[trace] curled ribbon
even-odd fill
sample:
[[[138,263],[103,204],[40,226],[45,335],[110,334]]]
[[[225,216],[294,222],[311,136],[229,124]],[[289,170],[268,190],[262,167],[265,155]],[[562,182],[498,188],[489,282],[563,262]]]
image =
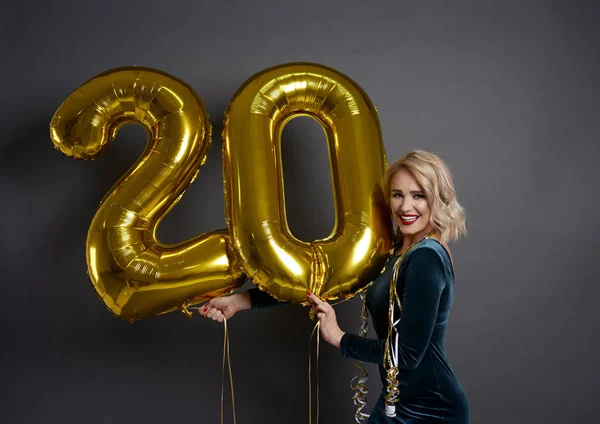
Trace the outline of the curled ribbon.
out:
[[[368,385],[367,387],[368,374],[361,361],[357,361],[356,364],[357,371],[351,382],[351,389],[355,391],[353,398],[353,402],[356,407],[355,420],[358,424],[361,424],[369,418],[369,414],[362,411],[367,407]],[[366,337],[368,329],[368,312],[366,308],[366,297],[364,292],[360,294],[362,304],[360,318],[361,324],[359,334],[360,337]]]

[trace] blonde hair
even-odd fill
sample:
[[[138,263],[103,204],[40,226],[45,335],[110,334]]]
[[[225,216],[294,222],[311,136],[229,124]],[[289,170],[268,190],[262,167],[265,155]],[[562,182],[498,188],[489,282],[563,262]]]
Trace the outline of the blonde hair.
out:
[[[389,166],[385,178],[385,189],[386,197],[389,207],[391,192],[391,181],[395,173],[402,168],[408,170],[414,177],[424,192],[431,210],[430,222],[439,235],[442,243],[457,241],[463,235],[467,235],[464,208],[458,203],[451,175],[447,166],[437,155],[421,150],[415,150],[408,153],[399,160]]]

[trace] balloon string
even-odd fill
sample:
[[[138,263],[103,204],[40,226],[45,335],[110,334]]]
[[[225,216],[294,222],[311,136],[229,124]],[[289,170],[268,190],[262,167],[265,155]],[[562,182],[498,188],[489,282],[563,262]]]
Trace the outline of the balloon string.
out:
[[[181,312],[185,314],[188,318],[192,318],[193,314],[189,311],[192,310],[198,310],[203,309],[203,305],[208,301],[204,301],[199,305],[201,306],[188,306],[192,303],[189,301],[187,301],[182,304],[180,308]]]
[[[312,363],[311,354],[312,340],[316,331],[316,400],[316,424],[320,423],[319,422],[320,409],[319,396],[319,363],[320,341],[320,321],[318,320],[313,329],[310,337],[309,346],[309,362],[308,366],[309,380],[309,385],[308,389],[309,393],[309,424],[312,424],[312,380],[311,375]]]
[[[224,392],[225,370],[225,363],[227,358],[229,378],[231,391],[232,408],[233,418],[234,424],[236,424],[235,404],[234,387],[233,383],[231,366],[230,353],[230,343],[229,339],[227,323],[227,319],[224,317],[224,334],[223,349],[222,372],[221,402],[221,417],[220,422],[223,424],[224,422]]]

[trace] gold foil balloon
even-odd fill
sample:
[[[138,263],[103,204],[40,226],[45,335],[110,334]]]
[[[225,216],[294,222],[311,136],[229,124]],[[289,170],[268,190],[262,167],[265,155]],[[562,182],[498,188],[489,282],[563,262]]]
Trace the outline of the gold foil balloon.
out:
[[[307,289],[323,299],[350,297],[369,283],[380,271],[387,257],[392,239],[391,223],[382,190],[386,161],[376,110],[364,91],[352,80],[332,69],[313,64],[298,63],[279,66],[262,71],[246,81],[234,96],[225,115],[223,156],[225,188],[226,216],[234,247],[246,273],[261,288],[280,300],[305,302]],[[328,145],[334,195],[335,221],[332,233],[324,239],[307,242],[299,240],[292,235],[287,224],[281,155],[281,134],[286,123],[297,116],[308,116],[319,122],[325,131]],[[311,220],[321,219],[315,215]]]
[[[163,245],[155,238],[155,231],[160,221],[176,203],[186,188],[195,178],[211,144],[211,128],[209,118],[201,100],[187,84],[162,72],[144,68],[132,67],[108,71],[88,81],[69,96],[57,110],[52,120],[50,130],[55,148],[76,159],[94,159],[112,142],[120,127],[128,123],[138,123],[146,128],[149,138],[146,148],[138,160],[107,194],[92,221],[87,238],[87,260],[90,279],[97,293],[116,316],[130,321],[179,309],[183,305],[230,292],[238,287],[243,276],[231,251],[228,232],[220,231],[205,234],[177,245]]]

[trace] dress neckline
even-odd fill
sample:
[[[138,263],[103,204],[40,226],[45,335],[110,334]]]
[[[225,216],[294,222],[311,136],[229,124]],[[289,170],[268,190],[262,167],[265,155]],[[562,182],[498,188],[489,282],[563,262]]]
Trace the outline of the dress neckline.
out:
[[[441,247],[448,258],[453,277],[455,276],[454,267],[452,259],[448,251],[442,243],[438,240],[432,237],[431,237],[424,239],[420,241],[431,240],[435,241],[440,247]],[[396,250],[396,245],[401,241],[397,241],[394,246],[394,251],[393,256],[397,259],[400,255],[395,254]],[[417,243],[414,247],[419,246],[417,245],[421,243]],[[410,250],[413,248],[409,249]]]

